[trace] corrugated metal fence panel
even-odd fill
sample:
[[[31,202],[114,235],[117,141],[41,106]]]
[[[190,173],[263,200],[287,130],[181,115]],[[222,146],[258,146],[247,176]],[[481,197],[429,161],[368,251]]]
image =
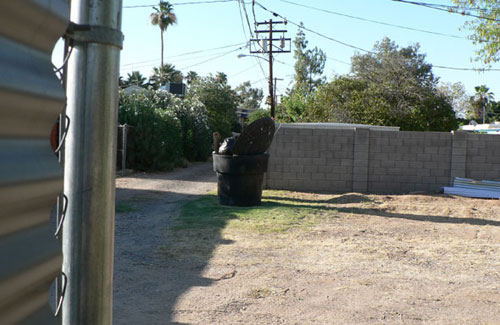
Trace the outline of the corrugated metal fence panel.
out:
[[[54,226],[49,223],[50,213],[62,188],[62,172],[50,145],[49,137],[51,129],[58,115],[64,109],[65,97],[63,88],[53,72],[51,60],[52,50],[57,40],[65,32],[69,17],[68,0],[17,0],[13,1],[0,1],[0,276],[0,324],[25,323],[36,323],[47,324],[56,322],[48,303],[50,286],[61,268],[61,248],[54,235]]]

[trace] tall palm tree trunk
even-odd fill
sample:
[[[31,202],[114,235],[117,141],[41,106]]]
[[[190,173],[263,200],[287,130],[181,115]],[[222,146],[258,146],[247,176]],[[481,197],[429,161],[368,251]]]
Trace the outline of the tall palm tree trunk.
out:
[[[161,67],[163,67],[164,63],[164,40],[163,31],[161,31]]]
[[[160,86],[162,86],[163,80],[163,70],[164,60],[163,62],[164,56],[164,45],[163,30],[161,30],[161,57],[160,74]]]

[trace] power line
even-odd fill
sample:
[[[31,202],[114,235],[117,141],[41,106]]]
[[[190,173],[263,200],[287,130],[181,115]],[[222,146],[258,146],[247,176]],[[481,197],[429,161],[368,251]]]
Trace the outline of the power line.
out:
[[[244,0],[239,1],[238,2],[243,8],[244,13],[245,13],[246,20],[249,30],[251,38],[253,38],[254,37],[253,32],[251,27],[250,22],[246,8],[246,6]]]
[[[224,51],[223,52],[211,53],[213,54],[200,56],[181,59],[171,63],[179,64],[178,63],[180,62],[198,59],[202,58],[206,59],[209,58],[214,58],[224,54],[228,52]],[[128,71],[144,67],[148,67],[152,66],[159,65],[158,59],[157,59],[152,62],[148,64],[143,64],[127,66],[128,67],[120,67],[124,70]]]
[[[233,74],[229,76],[228,75],[228,79],[229,77],[231,78],[237,76],[254,68],[258,65],[256,62],[255,64],[243,70]]]
[[[252,13],[254,22],[254,26],[257,26],[257,23],[255,13],[255,0],[252,0]]]
[[[176,55],[172,56],[169,56],[173,58],[187,55],[200,53],[209,51],[227,48],[231,47],[240,46],[244,44],[248,44],[248,42],[239,42],[241,43],[237,43],[229,45],[213,48],[202,50],[194,51]]]
[[[245,5],[244,0],[240,0],[242,2],[238,1],[240,12],[240,17],[243,29],[243,34],[244,32],[245,37],[247,37],[245,31],[243,17],[241,7],[243,6],[244,11],[246,18],[246,19],[251,37],[252,38],[254,37],[253,34],[251,26],[249,20]],[[266,76],[266,75],[263,68],[261,63],[258,59],[254,57],[253,59],[259,66],[262,73],[265,78]],[[249,41],[250,51],[252,46],[250,41]]]
[[[145,67],[150,67],[155,65],[158,63],[158,59],[153,62],[149,64],[141,65],[136,65],[125,67],[121,67],[121,70],[129,71]],[[208,55],[208,60],[204,60],[207,61],[211,61],[209,60],[215,59],[232,52],[239,50],[244,47],[240,47],[236,49],[229,52],[225,51],[223,52],[219,52]],[[182,62],[181,61],[197,59],[202,58],[207,58],[207,56],[199,56],[197,57],[187,58],[183,60],[179,60],[174,63]],[[198,63],[194,64],[197,65]]]
[[[263,78],[252,82],[249,84],[254,84],[259,83],[263,81],[264,81],[268,82],[268,78],[266,77],[267,78]]]
[[[283,19],[288,22],[292,23],[294,25],[319,36],[347,47],[348,47],[364,52],[373,54],[373,52],[344,42],[338,40],[325,35],[308,28],[303,25],[302,26],[299,24],[294,22],[279,14],[268,9],[261,4],[259,2],[255,1],[256,4],[264,10],[269,12],[275,16],[275,17],[279,17]]]
[[[337,62],[347,65],[351,65],[351,64],[344,61],[343,61],[336,59],[326,56],[327,59]]]
[[[229,51],[213,58],[205,60],[201,62],[179,69],[181,70],[185,70],[193,67],[219,58],[229,54],[240,50],[246,47],[247,46],[243,46],[234,50]]]
[[[492,71],[500,71],[500,69],[482,69],[472,68],[452,67],[437,65],[431,65],[434,67],[441,69],[465,71],[487,72]],[[320,33],[302,26],[303,29],[313,33],[322,37],[352,48],[368,53],[373,54],[377,54],[375,53],[358,47],[353,45],[347,44],[343,42],[337,40],[324,35]],[[300,25],[286,18],[281,15],[266,8],[258,2],[256,1],[254,2],[264,10],[269,12],[275,16],[275,17],[279,17],[299,27],[301,27]],[[403,0],[391,0],[394,1],[409,3],[413,3],[414,2]],[[346,62],[341,62],[346,64]]]
[[[436,65],[432,65],[431,63],[432,67],[433,67],[441,69],[455,70],[464,71],[486,72],[500,71],[500,69],[488,68],[469,68],[455,67],[451,67]]]
[[[348,18],[377,24],[392,27],[408,30],[420,32],[442,36],[460,39],[468,39],[465,37],[460,37],[462,36],[448,34],[421,29],[404,26],[395,24],[378,21],[360,17],[345,14],[328,10],[301,4],[286,0],[280,0],[280,1],[298,6],[331,14]]]
[[[238,0],[239,11],[241,24],[243,33],[245,37],[245,39],[248,39],[246,32],[245,26],[244,23],[242,10],[241,6],[241,2]],[[251,33],[251,30],[250,31]]]
[[[461,10],[476,11],[485,11],[483,12],[490,11],[494,11],[497,9],[490,9],[478,7],[463,7],[447,5],[432,3],[426,3],[420,2],[420,3],[435,7],[445,8],[451,10],[458,10],[463,9]]]
[[[487,17],[485,16],[472,14],[467,12],[467,10],[462,10],[457,7],[453,7],[456,9],[449,8],[445,8],[441,7],[444,5],[439,5],[422,2],[418,2],[403,0],[392,0],[392,1],[421,6],[432,9],[446,12],[450,13],[459,14],[463,16],[468,16],[476,18],[481,19],[498,22],[500,22],[500,20],[498,20],[494,18]]]
[[[175,58],[190,55],[195,54],[212,51],[220,49],[223,49],[231,47],[240,46],[244,44],[247,44],[247,42],[242,42],[238,43],[224,46],[207,49],[188,52],[171,56],[168,57],[171,58]],[[156,62],[160,59],[150,59],[152,60],[141,61],[124,64],[121,65],[122,68],[139,64],[146,63]]]
[[[293,67],[295,66],[288,63],[284,62],[274,58],[273,61],[274,59],[274,61],[287,66]]]
[[[207,0],[205,1],[189,2],[171,3],[171,4],[176,6],[185,5],[207,4],[218,3],[222,3],[238,1],[239,0]],[[126,9],[135,8],[151,7],[158,6],[158,4],[152,4],[150,5],[139,5],[123,6],[123,8],[128,8]]]

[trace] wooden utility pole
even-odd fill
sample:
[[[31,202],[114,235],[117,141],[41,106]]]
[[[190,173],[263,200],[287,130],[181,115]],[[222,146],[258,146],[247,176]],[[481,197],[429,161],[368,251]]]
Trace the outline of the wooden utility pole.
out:
[[[257,22],[257,26],[264,25],[268,25],[268,30],[255,30],[255,33],[258,34],[264,33],[268,34],[268,38],[259,38],[251,39],[251,42],[257,42],[259,49],[257,50],[251,50],[250,53],[266,53],[270,56],[268,58],[269,64],[269,87],[270,109],[270,113],[273,120],[275,116],[275,94],[273,82],[273,53],[291,53],[291,38],[285,38],[284,35],[288,30],[274,30],[273,27],[276,24],[286,24],[286,21],[273,21],[271,18],[269,21]],[[273,38],[273,33],[282,33],[282,36],[279,38]],[[280,41],[279,46],[273,45],[273,41]]]

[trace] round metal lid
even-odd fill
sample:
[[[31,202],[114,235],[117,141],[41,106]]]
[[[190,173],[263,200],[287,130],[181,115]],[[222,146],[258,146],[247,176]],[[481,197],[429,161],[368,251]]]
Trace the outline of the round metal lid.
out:
[[[255,121],[246,127],[241,133],[233,147],[233,154],[238,155],[246,155],[265,153],[271,144],[275,131],[275,123],[270,117],[264,117]]]

